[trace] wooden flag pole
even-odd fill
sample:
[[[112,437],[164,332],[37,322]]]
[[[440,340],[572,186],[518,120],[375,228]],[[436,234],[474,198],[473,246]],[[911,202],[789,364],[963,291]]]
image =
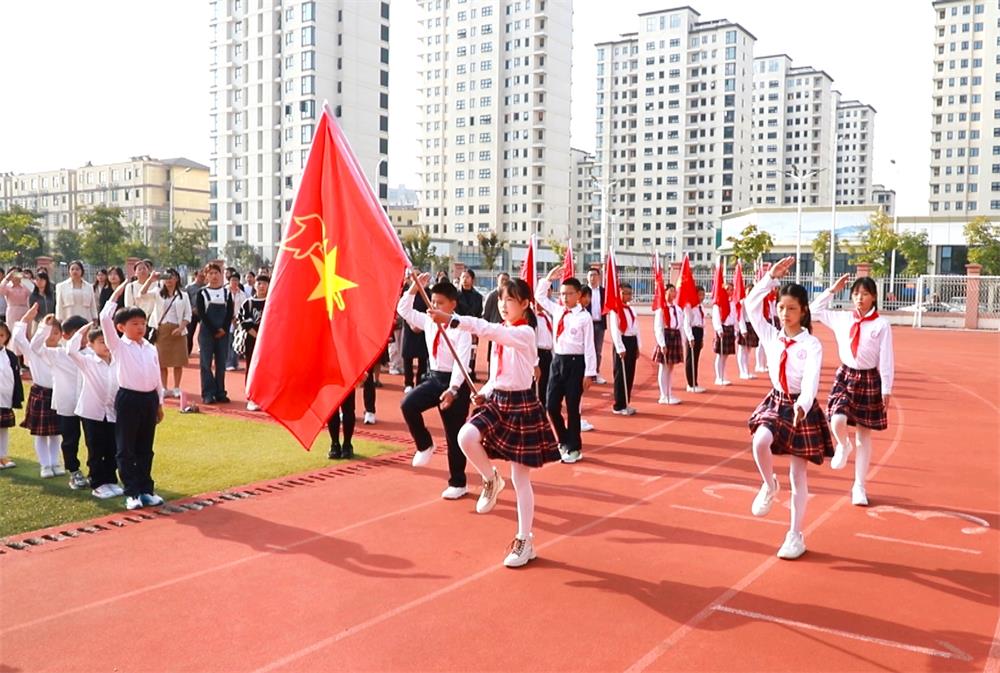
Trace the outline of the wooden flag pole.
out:
[[[462,362],[453,344],[447,335],[445,327],[439,324],[435,323],[449,350],[453,356],[454,361],[458,364],[466,381],[470,388],[471,394],[474,396],[479,393],[467,368],[466,363]],[[411,268],[410,273],[413,282],[416,286],[421,296],[428,307],[432,307],[432,302],[428,296],[424,287],[419,281],[419,277],[414,269]]]

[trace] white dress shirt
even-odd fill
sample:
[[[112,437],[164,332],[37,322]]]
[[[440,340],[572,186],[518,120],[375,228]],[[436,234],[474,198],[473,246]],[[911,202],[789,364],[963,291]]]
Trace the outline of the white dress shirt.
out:
[[[714,332],[721,333],[723,330],[723,326],[736,326],[736,317],[735,302],[731,301],[729,314],[724,322],[721,318],[721,311],[717,305],[713,305],[711,312]]]
[[[657,344],[661,348],[665,348],[666,344],[664,332],[666,328],[666,315],[664,309],[657,309],[654,313],[654,337]],[[681,330],[685,327],[687,320],[686,314],[690,312],[690,308],[686,306],[683,312],[676,304],[670,304],[667,308],[670,314],[670,329]]]
[[[143,283],[137,279],[128,283],[124,292],[124,307],[140,307],[146,314],[148,320],[156,308],[161,286],[159,281],[155,281],[150,284],[145,293],[141,291]]]
[[[74,416],[76,403],[82,390],[82,376],[79,370],[69,356],[66,343],[59,346],[51,347],[45,346],[43,341],[43,347],[40,352],[41,358],[45,360],[51,368],[53,376],[53,390],[52,407],[59,416]],[[50,325],[47,329],[39,330],[46,333],[46,338],[56,329]],[[90,329],[86,325],[77,331],[86,334]]]
[[[833,331],[837,341],[840,360],[847,366],[854,369],[862,370],[878,368],[880,375],[883,395],[891,395],[894,381],[894,356],[891,327],[888,321],[883,317],[861,323],[857,358],[851,353],[851,329],[855,321],[854,311],[836,311],[829,308],[833,296],[828,289],[810,304],[810,311],[814,320],[824,323]]]
[[[82,390],[74,410],[75,415],[88,420],[116,422],[115,399],[119,387],[114,365],[104,361],[91,350],[81,351],[80,347],[84,338],[84,330],[80,330],[67,342],[68,355],[80,372],[83,382]]]
[[[53,374],[51,365],[41,356],[41,351],[44,347],[45,340],[49,333],[49,330],[39,329],[29,343],[26,334],[27,324],[20,321],[13,326],[12,341],[17,345],[21,352],[27,359],[31,369],[31,374],[33,383],[45,388],[53,389]]]
[[[426,343],[430,370],[438,372],[451,373],[449,388],[459,389],[466,380],[459,362],[466,363],[470,361],[472,345],[471,335],[456,328],[447,328],[444,333],[450,340],[459,356],[459,361],[455,360],[443,337],[439,343],[437,356],[434,355],[433,343],[439,328],[427,314],[414,310],[415,295],[405,292],[397,304],[397,313],[415,329],[423,331]]]
[[[536,342],[538,350],[553,350],[554,344],[554,331],[555,327],[551,316],[548,312],[542,313],[536,312],[537,321],[536,332]]]
[[[618,315],[618,311],[610,311],[608,315],[609,319],[609,326],[616,352],[621,353],[626,351],[622,337],[625,336],[636,337],[638,348],[641,348],[641,340],[634,311],[630,306],[625,306],[623,311],[625,316],[626,325],[624,331],[620,328]]]
[[[583,355],[585,363],[585,377],[597,376],[596,352],[593,314],[587,312],[579,303],[571,309],[549,299],[546,293],[548,285],[547,281],[540,281],[536,286],[535,300],[552,316],[554,341],[553,353],[560,355]],[[562,336],[558,336],[558,324],[565,314]]]
[[[705,318],[704,309],[700,304],[697,306],[685,309],[685,320],[683,326],[684,333],[688,341],[694,341],[693,327],[699,327],[704,328],[704,324]]]
[[[786,368],[785,369],[789,395],[796,398],[795,405],[807,412],[811,409],[818,393],[819,380],[822,361],[822,343],[814,336],[804,329],[792,339],[795,343],[788,348]],[[769,272],[755,284],[745,300],[747,314],[758,336],[767,356],[768,369],[772,384],[775,389],[783,392],[780,380],[780,365],[781,355],[785,348],[782,338],[788,338],[783,329],[779,331],[763,317],[763,302],[772,288],[778,285]]]
[[[158,292],[156,298],[156,306],[150,318],[150,324],[158,329],[161,323],[180,325],[182,321],[190,323],[192,316],[190,301],[187,293],[181,290],[176,296],[163,298]],[[181,334],[187,334],[187,327]]]
[[[593,321],[600,322],[602,319],[602,313],[604,296],[603,286],[590,286],[592,293],[590,308],[591,317]]]
[[[94,320],[97,316],[97,305],[92,285],[82,281],[79,288],[74,287],[70,278],[56,284],[56,317],[62,322],[74,315],[78,315],[88,320]]]
[[[495,324],[479,318],[456,315],[460,329],[494,341],[496,345],[502,346],[502,372],[498,373],[500,350],[495,345],[492,351],[490,363],[490,378],[478,392],[487,398],[493,390],[512,391],[521,391],[529,389],[534,385],[534,368],[538,361],[535,330],[528,325],[509,326],[504,323]]]
[[[157,392],[161,405],[163,401],[163,390],[160,377],[160,366],[156,348],[143,338],[137,342],[119,335],[115,328],[113,318],[118,306],[113,300],[109,300],[100,314],[101,325],[105,340],[116,363],[118,387],[139,392]]]
[[[0,409],[11,409],[13,402],[13,391],[15,383],[14,374],[7,351],[6,346],[0,346]]]

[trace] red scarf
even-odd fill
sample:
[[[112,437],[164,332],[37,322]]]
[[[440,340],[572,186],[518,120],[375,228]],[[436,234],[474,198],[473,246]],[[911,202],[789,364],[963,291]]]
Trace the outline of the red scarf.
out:
[[[540,317],[546,322],[547,328],[550,333],[552,332],[552,323],[550,318],[547,313],[540,313]]]
[[[793,339],[782,337],[780,339],[784,345],[784,349],[781,353],[780,357],[779,374],[779,382],[783,391],[786,395],[790,395],[787,379],[786,367],[788,356],[788,349],[797,342]]]
[[[434,337],[432,345],[432,354],[436,361],[437,359],[439,346],[441,339],[443,328],[439,325]]]
[[[859,311],[855,310],[854,315],[855,322],[852,325],[850,331],[852,356],[856,358],[860,342],[861,328],[862,323],[873,320],[880,317],[876,309],[870,315],[862,317]]]
[[[624,305],[624,310],[628,312],[628,314],[631,319],[633,325],[635,321],[635,315],[633,311],[629,305]],[[622,330],[623,335],[628,326],[627,322],[623,321]]]
[[[565,309],[558,322],[556,332],[556,339],[562,336],[565,328],[565,321],[566,317],[569,311]]]
[[[498,379],[502,372],[504,346],[501,344],[497,344],[496,354],[497,352],[497,367],[496,376]],[[516,327],[529,324],[527,320],[522,318],[512,323],[508,323],[508,327]]]

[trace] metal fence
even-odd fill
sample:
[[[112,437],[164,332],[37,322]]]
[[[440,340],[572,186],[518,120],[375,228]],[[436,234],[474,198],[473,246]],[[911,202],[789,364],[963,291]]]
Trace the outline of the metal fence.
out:
[[[919,278],[917,294],[919,298],[916,308],[917,314],[931,314],[952,313],[965,315],[971,298],[975,302],[979,318],[991,319],[1000,318],[1000,276],[972,276],[924,275]],[[969,298],[970,288],[975,295]]]

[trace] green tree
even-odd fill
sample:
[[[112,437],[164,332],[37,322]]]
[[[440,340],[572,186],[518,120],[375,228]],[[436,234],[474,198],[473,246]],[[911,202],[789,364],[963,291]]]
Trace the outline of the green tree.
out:
[[[829,263],[830,251],[830,232],[827,230],[822,230],[813,240],[811,247],[815,261],[828,272],[827,267]],[[853,254],[853,250],[849,243],[842,237],[836,238],[836,249],[838,253]]]
[[[882,208],[876,213],[872,214],[869,218],[869,229],[863,233],[859,241],[859,246],[851,260],[851,264],[867,263],[871,265],[871,275],[878,277],[885,276],[889,269],[888,256],[898,245],[898,238],[892,228],[892,221]]]
[[[982,274],[987,275],[1000,275],[1000,226],[993,223],[985,216],[978,216],[964,226],[965,237],[969,247],[968,257],[970,262],[982,265]]]
[[[60,229],[56,235],[53,248],[54,258],[58,261],[63,261],[68,262],[73,260],[80,259],[82,252],[82,238],[79,232],[67,229]]]
[[[211,232],[203,221],[191,227],[175,227],[173,231],[166,233],[154,248],[156,258],[163,266],[176,266],[198,267],[208,260],[208,244]]]
[[[554,238],[547,241],[548,246],[552,249],[553,253],[561,260],[564,256],[569,243],[564,240],[554,239]]]
[[[491,232],[489,235],[479,234],[478,239],[480,250],[484,266],[491,275],[497,258],[501,256],[505,245],[504,241],[500,240],[495,232]]]
[[[141,225],[137,223],[131,223],[126,227],[127,236],[121,247],[121,252],[120,256],[123,260],[129,257],[144,259],[152,257],[150,246],[145,241],[143,235],[143,229]]]
[[[33,266],[36,258],[44,252],[44,240],[37,222],[38,216],[30,211],[15,206],[11,211],[0,213],[0,262],[5,266],[14,264],[20,266]]]
[[[727,241],[732,244],[732,256],[746,265],[754,265],[758,259],[769,252],[773,247],[773,239],[769,233],[757,229],[756,225],[750,224],[741,231],[738,237],[727,237]]]
[[[424,271],[428,271],[434,266],[437,261],[435,250],[431,242],[430,236],[426,229],[421,229],[419,232],[407,234],[401,241],[402,245],[408,256],[413,267]]]
[[[86,228],[81,237],[81,253],[84,260],[92,264],[103,267],[114,265],[121,265],[124,260],[123,249],[127,236],[125,228],[121,221],[122,213],[120,208],[113,208],[102,206],[97,206],[92,210],[87,212],[81,218],[81,222]]]
[[[231,240],[225,245],[223,256],[228,264],[240,270],[252,269],[256,269],[260,267],[262,263],[262,258],[254,248],[248,244],[241,241]]]
[[[908,232],[897,236],[897,249],[905,259],[905,263],[903,267],[908,275],[922,275],[928,273],[929,264],[928,257],[929,240],[926,230],[918,233]]]

